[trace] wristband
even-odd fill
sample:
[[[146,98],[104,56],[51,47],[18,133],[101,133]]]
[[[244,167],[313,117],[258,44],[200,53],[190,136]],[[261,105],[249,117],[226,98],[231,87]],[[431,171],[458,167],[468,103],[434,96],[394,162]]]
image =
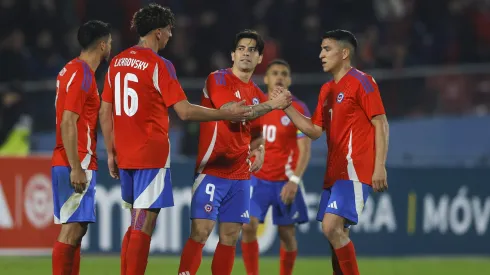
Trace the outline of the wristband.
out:
[[[289,181],[299,185],[299,184],[301,180],[301,178],[293,174],[290,178],[289,176]]]

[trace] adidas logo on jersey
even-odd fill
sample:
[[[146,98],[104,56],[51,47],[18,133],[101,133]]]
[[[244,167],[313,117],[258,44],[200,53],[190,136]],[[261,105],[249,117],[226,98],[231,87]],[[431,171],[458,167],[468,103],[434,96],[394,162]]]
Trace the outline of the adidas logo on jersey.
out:
[[[337,206],[337,205],[336,201],[334,201],[328,205],[328,208],[338,209]]]
[[[248,210],[244,212],[241,216],[243,218],[250,218]]]

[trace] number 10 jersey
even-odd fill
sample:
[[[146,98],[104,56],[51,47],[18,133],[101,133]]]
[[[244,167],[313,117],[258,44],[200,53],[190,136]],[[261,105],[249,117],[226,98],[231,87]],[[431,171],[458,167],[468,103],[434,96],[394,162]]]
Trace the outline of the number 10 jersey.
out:
[[[180,101],[187,99],[177,78],[175,69],[170,61],[163,58],[151,49],[136,46],[123,51],[112,60],[106,76],[102,98],[106,103],[111,103],[113,107],[114,137],[114,143],[117,154],[117,161],[119,168],[130,169],[170,168],[170,147],[168,135],[169,123],[168,108]]]

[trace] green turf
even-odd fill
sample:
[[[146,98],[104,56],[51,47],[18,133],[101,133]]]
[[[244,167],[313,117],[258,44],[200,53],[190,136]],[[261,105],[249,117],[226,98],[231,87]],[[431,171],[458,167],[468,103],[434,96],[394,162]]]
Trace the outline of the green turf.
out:
[[[490,274],[490,258],[396,258],[392,259],[386,258],[361,258],[359,262],[360,270],[362,275],[433,275],[442,274],[446,275],[477,274]],[[47,257],[0,257],[0,274],[17,275],[32,274],[47,275],[51,274],[50,264],[51,260]],[[81,274],[94,275],[119,274],[119,258],[114,256],[87,256],[82,258]],[[298,258],[293,274],[332,274],[329,261],[321,258]],[[176,275],[179,263],[177,257],[151,257],[147,269],[146,275]],[[262,275],[279,274],[277,258],[263,257],[260,261],[260,270]],[[205,258],[198,273],[204,275],[210,274],[211,258]],[[245,275],[243,264],[240,258],[237,258],[234,268],[233,274]]]

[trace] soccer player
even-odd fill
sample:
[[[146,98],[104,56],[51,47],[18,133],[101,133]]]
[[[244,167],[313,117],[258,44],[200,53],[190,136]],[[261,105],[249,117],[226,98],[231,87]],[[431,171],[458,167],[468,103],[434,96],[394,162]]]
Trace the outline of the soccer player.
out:
[[[257,240],[257,232],[259,223],[263,223],[269,207],[272,206],[273,212],[273,222],[277,225],[280,239],[280,275],[291,274],[297,253],[297,244],[295,234],[295,224],[308,222],[308,216],[306,204],[303,195],[304,191],[301,178],[307,166],[310,156],[311,140],[298,130],[282,110],[275,110],[262,117],[263,129],[263,137],[265,145],[266,154],[262,168],[252,176],[253,187],[250,210],[250,224],[243,224],[242,241],[242,255],[246,269],[248,275],[259,274],[259,248]],[[287,90],[291,84],[291,72],[289,64],[285,61],[277,59],[268,64],[264,78],[264,82],[267,86],[269,95],[275,87],[283,87]],[[310,117],[310,114],[305,104],[293,97],[292,106],[305,116]]]
[[[318,211],[317,220],[322,222],[323,232],[333,248],[333,265],[335,274],[354,275],[359,273],[354,246],[349,237],[349,227],[358,223],[359,216],[371,191],[381,192],[387,189],[387,177],[385,165],[388,147],[388,124],[378,87],[372,76],[353,68],[351,62],[357,48],[357,40],[353,34],[344,30],[333,30],[325,33],[321,45],[320,57],[324,71],[332,74],[334,79],[322,86],[317,106],[311,119],[304,116],[294,108],[289,107],[284,110],[295,125],[305,134],[313,139],[318,139],[325,130],[327,137],[328,156],[327,161],[327,169],[324,179],[324,187]]]
[[[217,110],[194,105],[189,103],[177,79],[176,71],[170,61],[160,56],[156,53],[164,48],[172,35],[171,30],[175,22],[174,16],[170,9],[154,4],[150,4],[135,13],[132,20],[132,28],[136,30],[140,38],[138,45],[129,48],[114,57],[107,71],[100,113],[100,121],[108,156],[109,171],[112,177],[121,179],[123,206],[130,209],[132,217],[130,226],[124,236],[121,249],[121,274],[141,275],[145,272],[149,252],[151,237],[160,208],[170,207],[174,205],[171,181],[170,166],[169,122],[168,109],[172,106],[181,119],[186,120],[208,121],[225,119],[241,121],[250,113],[250,107],[243,106],[243,103],[232,103],[229,109]]]
[[[261,62],[265,42],[257,32],[250,30],[245,30],[236,35],[231,55],[233,62],[232,68],[215,71],[208,76],[202,98],[202,104],[211,108],[226,109],[238,100],[246,100],[246,104],[253,105],[252,113],[245,122],[233,123],[222,121],[201,123],[198,154],[196,165],[196,174],[191,205],[191,231],[190,236],[182,252],[179,270],[179,274],[194,275],[199,268],[202,257],[202,249],[215,225],[216,220],[219,216],[219,242],[216,248],[212,264],[212,273],[223,275],[231,274],[233,268],[235,253],[235,248],[243,223],[248,223],[250,216],[250,173],[259,170],[262,165],[265,153],[261,131],[262,125],[259,117],[275,109],[282,109],[291,104],[291,97],[283,93],[273,100],[269,100],[251,79],[255,66]]]
[[[54,275],[66,275],[79,274],[80,260],[80,247],[81,241],[87,230],[88,223],[95,223],[95,192],[97,161],[96,150],[97,119],[100,103],[99,95],[94,74],[100,63],[108,60],[110,54],[112,41],[109,24],[99,21],[89,21],[81,26],[78,31],[78,41],[82,49],[80,56],[68,62],[58,75],[56,85],[57,89],[55,102],[56,110],[56,146],[53,151],[52,162],[52,182],[55,223],[61,224],[61,231],[54,245],[52,256],[52,269]]]

